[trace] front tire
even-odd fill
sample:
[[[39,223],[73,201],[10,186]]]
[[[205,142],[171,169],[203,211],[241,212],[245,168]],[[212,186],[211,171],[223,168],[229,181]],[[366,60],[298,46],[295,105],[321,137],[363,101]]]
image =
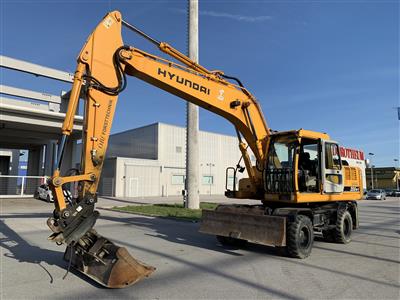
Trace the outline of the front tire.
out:
[[[351,215],[348,210],[338,210],[337,214],[337,218],[335,232],[335,239],[337,243],[347,244],[351,242],[351,238],[353,227],[353,223]]]
[[[311,254],[314,238],[313,226],[311,220],[307,216],[301,215],[297,215],[295,221],[288,224],[287,239],[287,251],[289,256],[303,259],[307,257]]]

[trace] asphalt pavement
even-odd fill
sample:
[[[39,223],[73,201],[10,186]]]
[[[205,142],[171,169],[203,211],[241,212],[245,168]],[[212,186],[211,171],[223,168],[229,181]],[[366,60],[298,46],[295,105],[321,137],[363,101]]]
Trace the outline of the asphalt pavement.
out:
[[[400,198],[389,198],[385,201],[364,200],[360,202],[360,212],[361,228],[354,232],[353,243],[346,245],[327,243],[317,236],[311,256],[304,260],[283,257],[272,247],[249,244],[245,249],[227,249],[218,244],[214,237],[198,233],[198,223],[142,216],[108,210],[110,206],[149,203],[152,199],[111,199],[101,198],[98,205],[101,217],[96,226],[97,231],[130,251],[133,256],[157,268],[153,275],[126,289],[112,290],[104,288],[76,272],[72,272],[63,280],[67,265],[62,259],[64,248],[46,240],[50,232],[45,223],[53,208],[51,204],[33,199],[0,199],[0,295],[1,299],[149,299],[303,299],[399,299],[400,295],[400,220]],[[214,197],[220,202],[230,202],[225,198]],[[178,200],[164,198],[172,204]],[[204,201],[212,201],[212,197],[204,197]]]

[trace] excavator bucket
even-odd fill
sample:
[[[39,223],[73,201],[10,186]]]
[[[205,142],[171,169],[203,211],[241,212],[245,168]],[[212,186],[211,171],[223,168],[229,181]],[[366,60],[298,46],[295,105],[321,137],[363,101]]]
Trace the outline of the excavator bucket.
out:
[[[76,244],[68,246],[64,255],[64,259],[75,269],[104,286],[108,288],[122,288],[130,286],[134,284],[143,278],[148,276],[156,269],[133,258],[125,248],[117,246],[107,239],[97,234],[95,230],[91,228]]]

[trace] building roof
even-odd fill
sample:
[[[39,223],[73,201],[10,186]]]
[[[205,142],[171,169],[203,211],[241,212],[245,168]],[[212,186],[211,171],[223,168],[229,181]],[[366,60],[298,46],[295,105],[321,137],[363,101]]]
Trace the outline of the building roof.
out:
[[[119,132],[111,134],[111,136],[113,136],[128,133],[131,131],[132,131],[148,127],[164,125],[167,126],[174,127],[186,130],[186,127],[172,124],[161,122],[156,122],[150,124],[134,128]],[[219,136],[236,137],[233,135],[225,134],[214,132],[209,131],[199,130],[199,132],[203,133],[221,135]]]

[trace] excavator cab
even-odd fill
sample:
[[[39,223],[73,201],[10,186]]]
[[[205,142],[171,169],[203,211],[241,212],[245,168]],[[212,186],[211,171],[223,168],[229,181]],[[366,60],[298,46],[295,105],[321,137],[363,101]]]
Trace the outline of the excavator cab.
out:
[[[358,170],[353,167],[345,166],[342,162],[338,143],[331,140],[327,134],[300,129],[272,134],[268,143],[266,159],[262,171],[257,167],[253,167],[263,185],[263,189],[253,187],[248,177],[237,180],[238,168],[228,168],[226,175],[226,196],[232,198],[241,198],[258,199],[266,203],[271,201],[296,204],[308,202],[327,202],[333,199],[341,200],[349,196],[353,198],[359,197],[362,188],[361,177]],[[348,192],[354,192],[351,196]]]
[[[339,194],[344,191],[344,181],[343,168],[340,156],[339,145],[335,142],[330,140],[328,135],[300,129],[302,130],[283,132],[272,135],[268,150],[268,156],[263,173],[264,189],[264,199],[275,201],[290,201],[296,203],[303,202],[302,198],[309,200],[313,194],[318,196]],[[325,200],[323,198],[317,197],[317,199]]]

